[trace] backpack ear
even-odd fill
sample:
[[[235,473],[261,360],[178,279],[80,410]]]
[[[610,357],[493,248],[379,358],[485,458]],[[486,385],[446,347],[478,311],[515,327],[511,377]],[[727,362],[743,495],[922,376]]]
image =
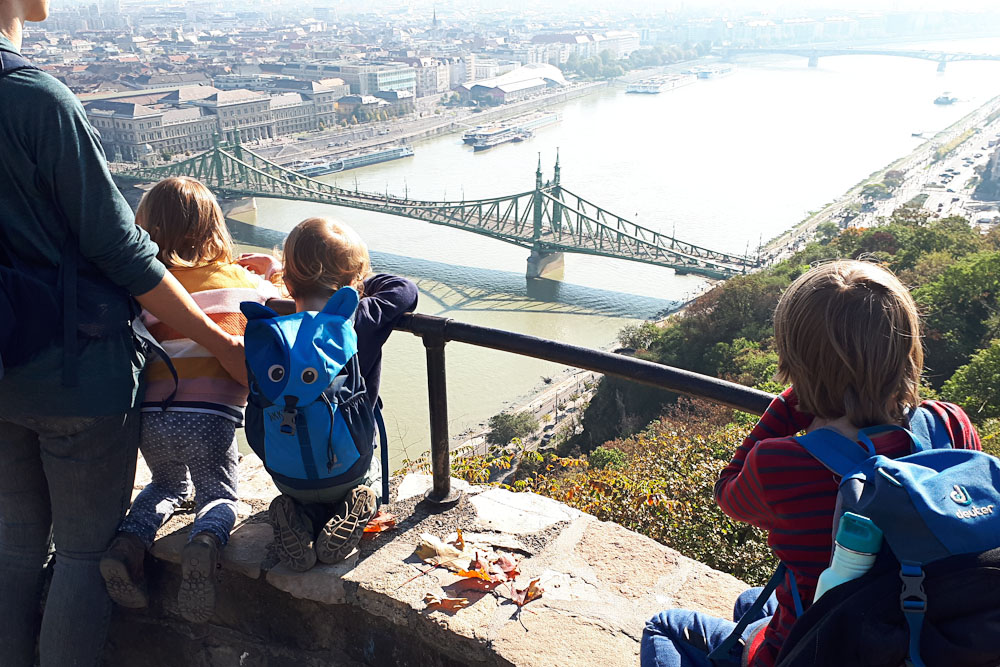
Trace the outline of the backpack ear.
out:
[[[342,317],[346,319],[351,317],[355,311],[359,303],[359,296],[357,290],[352,287],[342,287],[331,297],[321,312],[331,315]]]
[[[240,308],[242,312],[248,320],[263,319],[278,317],[278,314],[273,310],[256,302],[246,301],[240,303]]]

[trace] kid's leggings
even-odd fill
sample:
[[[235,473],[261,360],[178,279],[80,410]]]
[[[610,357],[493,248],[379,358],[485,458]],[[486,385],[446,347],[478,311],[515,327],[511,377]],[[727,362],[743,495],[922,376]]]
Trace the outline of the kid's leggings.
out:
[[[149,548],[158,530],[171,516],[181,503],[190,498],[193,482],[197,512],[189,537],[205,531],[217,537],[221,546],[226,544],[236,519],[237,446],[235,436],[236,422],[211,413],[169,412],[147,412],[142,414],[140,450],[152,474],[152,480],[135,499],[127,516],[120,526],[120,531],[136,534]]]

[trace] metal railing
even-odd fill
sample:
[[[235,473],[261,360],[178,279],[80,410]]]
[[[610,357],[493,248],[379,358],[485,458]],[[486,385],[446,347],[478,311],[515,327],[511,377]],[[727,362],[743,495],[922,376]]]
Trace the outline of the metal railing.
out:
[[[459,342],[554,362],[700,398],[755,414],[762,414],[775,396],[766,392],[716,378],[624,355],[597,350],[518,333],[465,323],[446,318],[411,313],[404,316],[395,326],[396,330],[412,333],[422,339],[426,354],[433,486],[426,494],[427,499],[438,505],[450,504],[458,500],[461,494],[451,488],[445,348],[447,342]],[[286,300],[272,300],[267,304],[280,313],[294,312],[294,303]]]

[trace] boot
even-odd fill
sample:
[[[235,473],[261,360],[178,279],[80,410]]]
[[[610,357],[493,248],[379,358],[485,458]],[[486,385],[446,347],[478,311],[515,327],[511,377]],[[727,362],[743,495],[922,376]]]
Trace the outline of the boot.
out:
[[[178,607],[181,614],[188,622],[199,623],[206,622],[214,613],[216,591],[215,581],[221,547],[219,540],[215,535],[203,531],[192,537],[181,553],[181,581],[178,597]]]
[[[119,533],[115,538],[100,560],[99,567],[109,595],[116,604],[128,608],[143,608],[148,606],[148,596],[144,574],[144,561],[146,550],[145,546],[139,537],[130,533]]]
[[[269,516],[280,561],[294,571],[305,572],[316,564],[316,553],[314,549],[312,524],[292,498],[285,495],[278,495],[272,502],[269,509]]]
[[[319,561],[330,564],[341,562],[351,553],[361,540],[365,527],[377,510],[377,498],[375,493],[369,486],[361,485],[351,490],[346,500],[340,503],[335,514],[324,526],[315,542],[315,550]]]

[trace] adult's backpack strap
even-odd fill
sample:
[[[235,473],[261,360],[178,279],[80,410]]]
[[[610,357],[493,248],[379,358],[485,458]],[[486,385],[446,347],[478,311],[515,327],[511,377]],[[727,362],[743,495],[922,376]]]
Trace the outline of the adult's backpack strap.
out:
[[[61,263],[61,281],[63,293],[63,349],[62,382],[65,387],[77,387],[79,379],[78,340],[78,289],[79,253],[74,236],[69,234],[63,249]]]
[[[382,402],[380,397],[374,407],[374,415],[379,434],[381,451],[380,456],[382,471],[382,504],[389,504],[389,488],[390,484],[389,459],[386,429],[381,409]]]
[[[143,345],[147,354],[151,352],[155,354],[159,359],[165,363],[171,375],[174,382],[174,387],[169,396],[159,404],[162,411],[166,411],[174,399],[179,387],[179,377],[176,369],[171,359],[162,346],[152,335],[142,321],[141,317],[137,314],[133,314],[132,323],[133,334],[138,341]]]
[[[875,453],[867,452],[852,440],[829,428],[821,428],[805,435],[795,437],[796,441],[808,452],[822,464],[838,476],[843,477]]]
[[[774,573],[762,590],[753,604],[742,616],[729,636],[707,656],[710,661],[727,661],[734,646],[739,642],[746,627],[759,618],[764,607],[771,595],[786,575],[787,569],[784,563],[780,563]],[[794,587],[794,580],[791,585]]]
[[[1,77],[19,70],[28,69],[39,69],[18,53],[2,50],[0,50],[0,77]]]

